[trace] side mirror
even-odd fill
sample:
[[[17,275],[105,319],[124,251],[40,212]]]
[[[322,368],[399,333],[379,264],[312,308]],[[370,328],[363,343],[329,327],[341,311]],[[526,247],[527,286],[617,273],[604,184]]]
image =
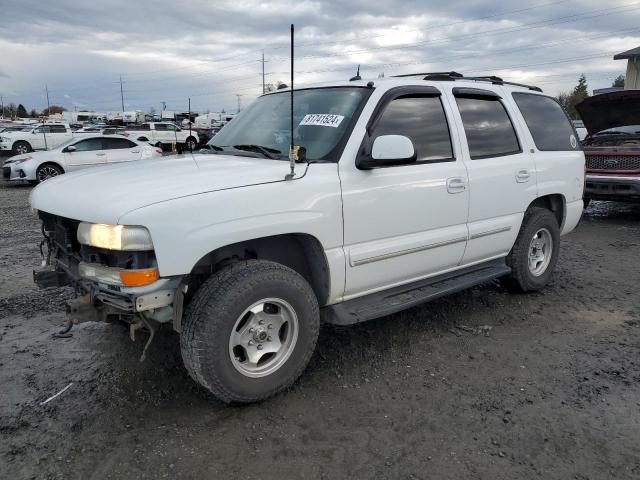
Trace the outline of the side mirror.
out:
[[[376,138],[373,144],[370,158],[362,158],[357,163],[358,169],[370,169],[378,167],[393,166],[408,164],[415,162],[417,158],[414,146],[412,142],[408,137],[400,135],[384,135]]]
[[[72,145],[69,146],[65,148],[65,152],[71,153],[72,152],[76,151],[76,147]]]

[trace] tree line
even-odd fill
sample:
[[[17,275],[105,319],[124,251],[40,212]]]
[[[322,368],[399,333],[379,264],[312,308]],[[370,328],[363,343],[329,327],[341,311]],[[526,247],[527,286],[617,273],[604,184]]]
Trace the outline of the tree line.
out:
[[[560,104],[571,118],[572,119],[580,119],[579,115],[575,107],[578,104],[589,96],[587,79],[585,75],[581,74],[576,85],[572,90],[565,92],[561,92],[556,98]],[[624,87],[625,81],[625,75],[619,75],[612,83],[611,87]]]
[[[46,108],[39,112],[35,109],[31,109],[31,111],[27,111],[23,104],[9,103],[9,104],[2,106],[2,111],[0,116],[3,118],[9,118],[13,119],[20,118],[36,118],[64,112],[66,108],[56,105],[52,105],[48,108]]]

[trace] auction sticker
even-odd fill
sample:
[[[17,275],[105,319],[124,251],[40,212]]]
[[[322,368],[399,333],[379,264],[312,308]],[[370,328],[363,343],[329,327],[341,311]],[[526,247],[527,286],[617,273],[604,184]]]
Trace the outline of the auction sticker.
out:
[[[344,118],[345,117],[341,115],[329,114],[307,114],[302,120],[299,125],[316,126],[324,126],[336,128],[340,125]]]

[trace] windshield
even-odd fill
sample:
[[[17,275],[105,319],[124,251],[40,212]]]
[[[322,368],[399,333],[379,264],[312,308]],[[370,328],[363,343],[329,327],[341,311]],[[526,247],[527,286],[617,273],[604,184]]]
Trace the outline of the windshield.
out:
[[[614,135],[618,134],[627,135],[631,135],[640,134],[640,125],[629,125],[625,126],[615,127],[603,130],[596,133],[595,135]]]
[[[333,154],[363,104],[370,94],[371,89],[359,87],[329,87],[294,91],[294,136],[295,144],[306,148],[306,160],[336,160]],[[220,130],[208,143],[211,149],[226,153],[239,154],[246,150],[255,151],[258,147],[272,158],[287,158],[290,141],[290,91],[261,96]]]

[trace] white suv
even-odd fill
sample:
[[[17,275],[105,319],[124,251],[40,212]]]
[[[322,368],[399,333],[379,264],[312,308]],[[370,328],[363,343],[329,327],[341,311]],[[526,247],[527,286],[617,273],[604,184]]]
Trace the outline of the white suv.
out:
[[[175,144],[180,148],[184,146],[186,150],[192,151],[196,149],[199,141],[197,133],[188,129],[184,130],[173,123],[165,122],[151,122],[138,125],[129,126],[125,129],[129,136],[137,141],[146,142],[163,147],[168,145]]]
[[[68,123],[48,123],[28,127],[17,131],[4,132],[0,134],[0,150],[5,151],[10,151],[17,155],[22,155],[37,150],[47,150],[58,146],[72,139],[72,132]]]
[[[581,217],[585,161],[572,125],[557,102],[534,87],[509,84],[496,77],[467,78],[451,73],[335,83],[295,91],[294,142],[306,155],[289,176],[290,91],[283,90],[263,95],[213,138],[208,154],[179,156],[156,163],[67,175],[53,179],[33,189],[31,204],[43,221],[50,266],[34,274],[39,286],[73,284],[82,296],[67,305],[72,323],[117,317],[131,324],[132,333],[144,326],[152,335],[160,324],[169,324],[179,333],[184,363],[193,378],[223,401],[248,402],[261,400],[291,385],[304,369],[316,345],[321,320],[344,325],[380,317],[498,277],[510,290],[537,291],[549,282],[560,252],[560,236],[573,230]]]

